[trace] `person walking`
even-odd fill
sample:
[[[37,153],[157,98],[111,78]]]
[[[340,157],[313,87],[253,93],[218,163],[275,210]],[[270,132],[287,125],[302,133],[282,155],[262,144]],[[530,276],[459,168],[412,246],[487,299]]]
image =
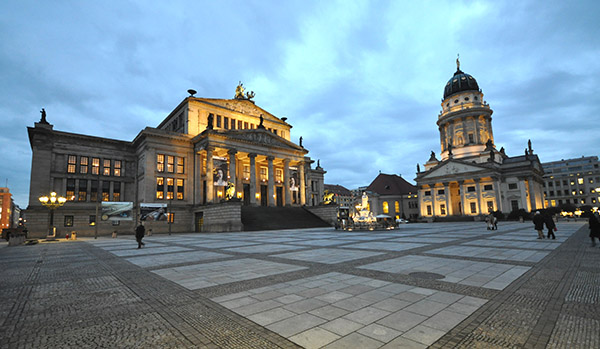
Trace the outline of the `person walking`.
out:
[[[596,212],[589,216],[589,225],[590,233],[589,235],[591,239],[592,243],[592,247],[595,247],[596,245],[595,239],[598,238],[600,242],[600,213]]]
[[[142,241],[142,240],[145,235],[145,228],[141,222],[140,223],[136,228],[135,232],[136,240],[138,243],[138,249],[145,245]]]
[[[538,239],[543,239],[544,237],[543,231],[544,223],[544,219],[539,211],[536,211],[533,218],[534,228],[537,231],[538,235]]]
[[[552,215],[546,215],[544,218],[544,222],[548,230],[547,235],[548,240],[552,235],[552,239],[556,239],[554,232],[555,231],[557,230],[556,225],[555,223]]]

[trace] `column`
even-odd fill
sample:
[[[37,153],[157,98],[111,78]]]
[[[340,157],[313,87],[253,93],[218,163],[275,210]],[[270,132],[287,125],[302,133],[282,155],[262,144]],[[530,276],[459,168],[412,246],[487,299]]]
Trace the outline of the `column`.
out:
[[[432,206],[432,216],[435,217],[436,215],[436,196],[435,189],[436,191],[435,184],[434,184],[429,188],[431,188]]]
[[[451,215],[450,197],[450,193],[449,182],[444,182],[443,185],[444,185],[445,199],[446,211],[446,215],[449,216]]]
[[[285,206],[290,206],[291,204],[291,197],[292,195],[290,191],[289,182],[290,181],[289,174],[289,164],[290,160],[285,158],[283,162],[284,166],[284,188]]]
[[[518,182],[520,194],[521,195],[520,199],[521,203],[521,208],[525,209],[526,211],[530,211],[528,205],[527,196],[527,192],[526,190],[524,180],[525,182],[526,178],[520,177],[518,177],[519,182]]]
[[[537,205],[536,205],[534,192],[533,185],[533,178],[529,178],[528,181],[528,189],[529,197],[530,211],[533,211],[537,209]]]
[[[480,183],[480,179],[475,179],[475,183],[477,199],[477,210],[478,214],[483,214],[481,203],[481,196]]]
[[[305,174],[304,161],[303,163],[302,161],[298,163],[299,181],[300,181],[299,186],[300,204],[305,206],[306,202],[306,191]]]
[[[467,211],[466,210],[465,203],[465,199],[464,193],[465,195],[464,185],[464,181],[462,180],[460,181],[458,181],[460,194],[461,206],[461,215],[465,216]]]
[[[233,149],[228,150],[229,160],[229,182],[231,182],[234,184],[236,191],[238,190],[236,178],[237,178],[236,173],[236,158],[235,154],[237,153],[237,150]]]
[[[500,182],[499,178],[492,178],[493,180],[494,189],[495,193],[496,201],[496,210],[501,211],[503,211],[503,201],[501,195],[500,186]]]
[[[250,188],[249,193],[250,191],[250,197],[249,199],[250,205],[256,205],[256,158],[257,154],[253,153],[249,154],[248,155],[248,156],[250,160]]]
[[[268,196],[267,200],[268,206],[275,206],[274,193],[274,179],[275,175],[274,172],[273,163],[274,157],[272,156],[267,156],[268,166]]]
[[[206,190],[206,203],[214,203],[214,195],[213,160],[213,148],[206,148],[206,183],[207,181]],[[166,178],[165,183],[166,185]]]
[[[201,203],[201,195],[203,195],[202,190],[202,158],[199,153],[195,152],[194,155],[194,162],[193,185],[193,204],[195,205]]]

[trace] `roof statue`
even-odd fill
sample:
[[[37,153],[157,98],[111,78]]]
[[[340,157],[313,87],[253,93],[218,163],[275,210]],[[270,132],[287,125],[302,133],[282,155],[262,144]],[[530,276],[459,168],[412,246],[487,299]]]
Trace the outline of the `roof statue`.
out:
[[[208,117],[207,118],[207,129],[213,129],[214,126],[213,125],[214,117],[212,113],[209,113]]]
[[[453,155],[452,150],[453,147],[451,142],[449,142],[447,147],[448,151],[448,155],[450,156]]]
[[[533,154],[532,144],[530,138],[528,141],[528,148],[530,156],[532,154]]]
[[[303,138],[304,137],[300,136],[299,141],[299,146],[303,148],[302,141],[303,143]]]
[[[253,98],[254,98],[255,94],[254,91],[246,92],[245,96],[244,94],[245,88],[244,89],[243,84],[240,80],[239,83],[237,87],[236,87],[234,99],[244,99],[249,100]]]
[[[417,164],[417,173],[420,173],[420,166],[421,165]]]
[[[265,128],[263,124],[264,120],[264,118],[262,114],[261,113],[259,118],[260,120],[258,127],[256,128],[263,129]]]
[[[460,70],[460,67],[459,54],[457,54],[456,65],[457,63],[457,70]]]
[[[435,156],[435,152],[433,151],[431,151],[430,159],[427,161],[437,161],[436,157]]]
[[[491,150],[493,147],[493,143],[491,139],[492,138],[488,139],[488,140],[485,145],[486,145],[485,151],[486,150]]]
[[[49,124],[46,119],[46,112],[44,108],[41,108],[43,109],[39,112],[41,113],[41,118],[40,123],[45,124]]]

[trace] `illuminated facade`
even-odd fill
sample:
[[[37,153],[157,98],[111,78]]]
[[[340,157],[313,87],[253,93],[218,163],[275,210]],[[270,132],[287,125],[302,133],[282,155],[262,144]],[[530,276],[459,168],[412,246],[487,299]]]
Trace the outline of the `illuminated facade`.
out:
[[[543,196],[543,172],[538,156],[534,153],[530,143],[523,156],[507,157],[503,148],[496,150],[492,128],[492,110],[486,102],[476,80],[472,76],[461,71],[457,59],[457,70],[446,85],[437,124],[440,134],[441,155],[439,160],[433,151],[422,172],[418,164],[416,181],[419,193],[419,215],[427,219],[455,216],[478,216],[487,214],[491,211],[509,212],[520,209],[530,211],[544,207]]]
[[[594,207],[598,207],[600,202],[600,194],[597,189],[600,188],[600,164],[597,156],[584,157],[543,163],[544,172],[544,191],[547,207],[556,207],[566,205],[572,205],[577,207],[586,205]]]
[[[418,202],[417,187],[411,184],[398,175],[392,174],[386,174],[380,173],[365,190],[368,195],[370,211],[376,216],[381,214],[389,216],[395,220],[400,218],[407,219],[415,219],[419,217]]]
[[[0,187],[0,230],[15,227],[18,222],[18,216],[16,221],[14,215],[14,210],[15,206],[12,200],[12,195],[9,190],[9,189],[5,187]]]
[[[166,204],[173,231],[235,231],[243,229],[239,215],[241,205],[264,206],[308,206],[320,204],[323,193],[323,179],[326,172],[319,166],[311,168],[312,161],[303,146],[290,141],[290,124],[255,105],[252,93],[243,94],[243,88],[240,83],[233,99],[216,99],[193,97],[194,90],[156,128],[146,127],[130,142],[56,131],[44,118],[28,130],[33,153],[28,218],[31,232],[45,225],[47,214],[38,203],[38,196],[53,191],[68,198],[68,203],[56,212],[56,226],[89,234],[100,228],[101,234],[112,231],[133,229],[134,222],[121,222],[116,227],[113,222],[96,221],[96,211],[100,202],[134,202],[135,221],[141,204]],[[155,222],[146,227],[165,232],[166,224]]]

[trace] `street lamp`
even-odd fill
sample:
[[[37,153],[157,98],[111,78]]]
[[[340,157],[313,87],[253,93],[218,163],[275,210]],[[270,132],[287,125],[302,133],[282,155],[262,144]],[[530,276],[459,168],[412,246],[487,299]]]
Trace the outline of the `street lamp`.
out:
[[[50,211],[50,218],[48,228],[48,234],[47,238],[52,239],[56,238],[56,232],[53,223],[54,211],[59,207],[63,206],[67,199],[61,196],[57,196],[56,192],[51,192],[49,197],[45,196],[39,197],[39,200],[43,206],[47,207]]]

